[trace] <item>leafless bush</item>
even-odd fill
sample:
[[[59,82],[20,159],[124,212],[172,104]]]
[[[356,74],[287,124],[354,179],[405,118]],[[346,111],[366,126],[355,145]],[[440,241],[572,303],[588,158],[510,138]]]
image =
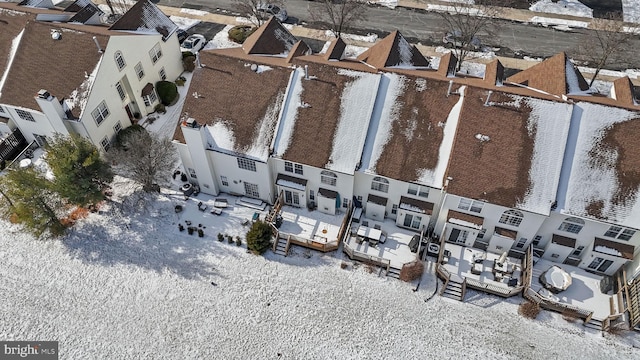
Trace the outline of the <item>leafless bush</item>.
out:
[[[424,264],[420,261],[413,261],[415,262],[405,264],[402,268],[400,272],[399,278],[403,281],[408,282],[418,279],[422,276],[424,269]]]
[[[530,319],[534,319],[537,317],[541,310],[539,304],[530,301],[526,301],[526,302],[521,303],[518,310],[518,313],[523,316]]]

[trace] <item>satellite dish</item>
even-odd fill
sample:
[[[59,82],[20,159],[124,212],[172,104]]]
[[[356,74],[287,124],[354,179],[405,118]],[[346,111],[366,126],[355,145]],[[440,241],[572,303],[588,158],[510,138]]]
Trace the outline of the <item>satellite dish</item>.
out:
[[[60,32],[56,30],[52,30],[51,32],[51,36],[53,40],[60,40],[61,38],[61,34]]]

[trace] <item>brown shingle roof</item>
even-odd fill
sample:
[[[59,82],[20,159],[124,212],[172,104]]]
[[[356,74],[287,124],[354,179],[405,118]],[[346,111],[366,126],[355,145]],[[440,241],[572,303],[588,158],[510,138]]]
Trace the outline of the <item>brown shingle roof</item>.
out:
[[[534,145],[534,134],[529,134],[527,124],[531,109],[524,103],[519,107],[512,106],[514,100],[511,95],[495,91],[491,96],[492,106],[483,106],[488,94],[484,89],[469,87],[466,91],[449,164],[447,176],[453,178],[448,185],[447,192],[461,196],[487,201],[491,203],[513,208],[525,195],[530,186],[529,175]],[[475,137],[479,134],[489,137],[490,141],[482,141]]]
[[[326,52],[324,56],[325,60],[341,60],[343,56],[346,47],[346,43],[339,37],[332,41]]]
[[[407,76],[404,91],[398,97],[396,102],[398,118],[391,125],[391,129],[388,139],[376,164],[372,164],[376,173],[391,178],[409,182],[420,182],[421,171],[428,169],[435,169],[439,161],[447,161],[439,159],[439,148],[444,136],[442,123],[446,123],[449,113],[458,100],[457,96],[447,96],[448,82]]]
[[[444,78],[455,75],[455,70],[457,63],[457,58],[452,52],[448,52],[441,56],[437,72],[440,76]]]
[[[401,196],[400,201],[400,207],[403,208],[403,204],[409,205],[410,207],[414,207],[421,210],[421,212],[431,215],[433,211],[434,204],[433,203],[409,197]],[[405,207],[404,208],[405,210],[409,210]]]
[[[379,205],[386,206],[387,204],[388,199],[384,197],[375,195],[373,194],[369,194],[367,200],[367,202],[370,202]]]
[[[178,29],[178,26],[154,4],[148,0],[139,0],[124,15],[109,28],[111,30],[117,30],[136,31],[142,28],[143,29],[155,30],[163,36],[163,40],[165,40]]]
[[[300,41],[296,42],[292,49],[290,51],[286,61],[289,63],[296,57],[305,55],[309,55],[311,53],[311,49],[309,47],[304,41],[300,40]]]
[[[235,149],[227,149],[239,152],[252,145],[255,139],[261,134],[261,130],[258,126],[270,109],[277,109],[281,107],[282,99],[289,80],[291,69],[276,67],[258,74],[254,72],[245,60],[232,58],[222,55],[215,51],[202,51],[200,55],[200,60],[204,67],[195,69],[187,98],[183,108],[183,118],[192,117],[202,124],[212,125],[219,122],[223,123],[232,131],[235,138]],[[178,124],[173,139],[184,143],[182,132]],[[273,135],[266,136],[264,146],[268,148]],[[268,130],[274,132],[275,124]],[[195,93],[199,94],[198,98],[191,95]]]
[[[15,38],[22,30],[27,23],[35,19],[35,15],[27,13],[14,12],[10,13],[0,9],[0,25],[2,33],[0,36],[0,55],[0,76],[4,74],[9,61],[9,54],[11,53],[12,43]],[[2,90],[0,87],[0,93]]]
[[[366,63],[379,69],[387,67],[401,66],[404,67],[427,67],[429,64],[428,60],[422,55],[416,47],[408,43],[406,39],[396,30],[358,56],[357,59]]]
[[[246,39],[242,46],[246,54],[273,55],[287,55],[296,43],[298,41],[286,28],[285,29],[275,17],[272,17]]]
[[[618,101],[623,104],[630,105],[636,105],[634,99],[634,86],[628,76],[627,76],[614,80],[611,92],[612,97]]]
[[[589,88],[587,83],[584,78],[575,66],[570,61],[563,51],[542,62],[507,78],[507,81],[524,85],[550,93],[558,96],[574,92],[587,90]],[[576,85],[579,88],[569,88]]]
[[[485,82],[491,85],[502,85],[504,78],[504,68],[501,62],[497,59],[493,61],[486,65],[484,77]]]
[[[496,226],[494,232],[499,235],[505,237],[515,240],[517,235],[517,231]]]
[[[451,218],[456,219],[472,223],[479,226],[482,226],[484,222],[484,218],[482,217],[477,216],[464,213],[453,210],[448,210],[447,216],[447,220],[448,222]]]
[[[556,234],[552,234],[552,243],[553,243],[567,247],[571,248],[575,248],[576,240],[572,238],[567,237]]]
[[[75,90],[86,80],[86,74],[92,73],[102,55],[98,51],[93,39],[93,34],[77,31],[68,31],[57,24],[32,22],[26,25],[22,38],[4,85],[4,90],[1,95],[0,102],[32,109],[39,109],[34,97],[40,89],[45,89],[58,98],[68,97]],[[51,29],[57,29],[62,32],[62,37],[58,40],[53,40],[51,36]],[[109,38],[101,35],[95,35],[104,49]],[[81,109],[74,109],[76,117]],[[93,28],[86,26],[87,31]]]
[[[76,0],[62,11],[67,12],[77,12],[84,8],[85,6],[89,4],[94,4],[89,0]]]
[[[617,250],[621,254],[620,256],[624,258],[629,260],[633,259],[634,250],[634,246],[630,244],[624,244],[596,237],[595,236],[594,247],[594,251],[598,251],[595,247],[601,246],[612,249]],[[601,253],[606,253],[605,251]]]

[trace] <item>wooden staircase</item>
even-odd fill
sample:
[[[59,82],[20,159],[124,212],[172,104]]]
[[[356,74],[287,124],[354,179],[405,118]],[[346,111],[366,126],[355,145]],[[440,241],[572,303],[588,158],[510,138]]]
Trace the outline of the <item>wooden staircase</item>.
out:
[[[463,279],[456,275],[452,274],[449,279],[446,283],[444,288],[441,293],[441,296],[445,297],[459,301],[463,301],[464,293],[466,289],[465,283]]]
[[[628,288],[627,304],[627,308],[630,314],[631,327],[635,327],[640,325],[640,278],[635,278],[632,283],[628,285],[627,290]]]
[[[389,271],[388,269],[386,276],[394,278],[399,279],[400,277],[400,275],[401,269],[392,267],[389,267]]]
[[[284,238],[278,238],[277,243],[274,249],[274,252],[279,255],[286,256],[287,256],[288,250],[288,240]]]
[[[604,321],[603,320],[599,320],[592,317],[589,321],[584,323],[584,326],[588,328],[594,329],[599,331],[603,331],[603,325]]]

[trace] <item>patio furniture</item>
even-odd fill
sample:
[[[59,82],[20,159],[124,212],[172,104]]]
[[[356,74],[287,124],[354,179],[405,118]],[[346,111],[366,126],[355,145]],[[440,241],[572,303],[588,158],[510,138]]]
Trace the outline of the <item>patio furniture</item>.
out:
[[[513,287],[517,286],[518,280],[517,278],[510,278],[507,285],[511,287]]]
[[[449,261],[451,254],[452,253],[448,250],[444,250],[443,254],[443,258],[442,259],[441,264],[447,264]]]
[[[482,263],[474,262],[473,261],[471,269],[471,273],[475,275],[479,275],[482,273],[483,267]]]
[[[572,279],[570,275],[565,271],[557,265],[554,265],[541,274],[539,279],[543,286],[551,292],[558,293],[567,289],[572,283]]]
[[[201,202],[199,202],[198,205],[198,209],[203,212],[206,211],[207,207],[207,205],[206,205]]]
[[[374,229],[381,230],[381,225],[379,224],[374,224]]]
[[[211,209],[210,213],[216,215],[221,215],[222,211],[222,209],[220,208],[215,207]]]
[[[261,215],[257,212],[254,212],[252,219],[253,222],[258,221],[260,216]]]
[[[499,262],[496,260],[494,260],[493,271],[496,273],[504,274],[508,272],[508,263],[506,262]]]
[[[475,263],[481,263],[485,260],[487,256],[485,252],[474,252],[472,256],[472,261]]]
[[[241,223],[242,226],[245,226],[249,224],[250,220],[245,218]]]
[[[352,215],[352,222],[357,223],[359,223],[362,216],[362,208],[355,208]]]
[[[387,233],[385,231],[381,231],[381,234],[379,242],[381,243],[385,243],[385,242],[387,238]]]

